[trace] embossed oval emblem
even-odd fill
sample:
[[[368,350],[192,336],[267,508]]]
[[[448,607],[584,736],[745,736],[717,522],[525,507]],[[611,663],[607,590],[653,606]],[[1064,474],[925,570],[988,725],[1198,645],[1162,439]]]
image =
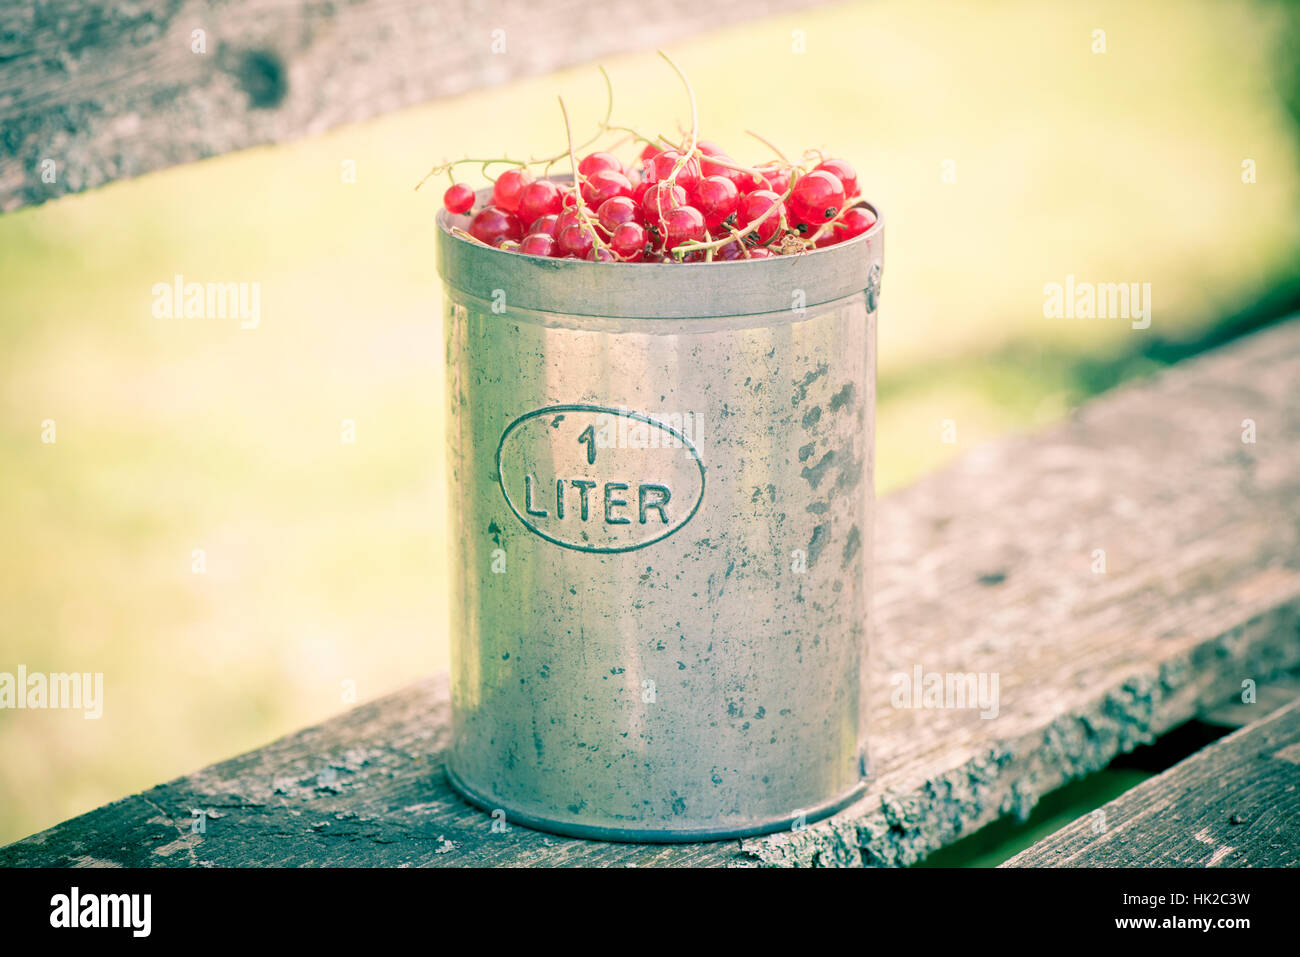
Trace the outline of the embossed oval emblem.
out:
[[[618,553],[645,547],[672,535],[693,517],[703,500],[706,468],[689,436],[698,437],[702,418],[693,413],[654,417],[633,411],[589,405],[559,405],[536,410],[516,419],[503,432],[497,452],[498,479],[507,503],[522,523],[543,539],[563,547],[587,552]]]

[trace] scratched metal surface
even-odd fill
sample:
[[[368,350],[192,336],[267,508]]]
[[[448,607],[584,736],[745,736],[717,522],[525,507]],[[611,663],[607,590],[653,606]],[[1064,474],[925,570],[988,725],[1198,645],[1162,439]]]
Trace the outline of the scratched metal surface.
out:
[[[865,291],[871,265],[880,261],[881,229],[833,255],[813,254],[796,290],[778,259],[748,262],[747,301],[772,307],[759,315],[711,316],[722,301],[709,285],[739,282],[731,263],[654,267],[569,263],[583,279],[570,287],[578,307],[624,283],[623,274],[650,273],[645,302],[626,311],[660,319],[566,314],[563,290],[540,262],[444,238],[468,256],[442,258],[444,269],[512,259],[520,268],[469,279],[450,274],[445,298],[453,587],[452,701],[455,729],[450,765],[456,787],[485,809],[513,821],[579,835],[644,840],[700,840],[780,828],[831,813],[862,792],[867,768],[863,682],[869,602],[875,367],[875,291]],[[702,317],[663,319],[699,304]]]

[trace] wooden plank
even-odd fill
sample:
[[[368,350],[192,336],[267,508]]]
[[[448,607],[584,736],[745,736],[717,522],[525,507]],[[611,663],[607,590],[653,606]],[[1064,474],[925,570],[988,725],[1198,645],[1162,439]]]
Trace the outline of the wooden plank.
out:
[[[699,5],[689,0],[661,0],[650,15],[638,0],[605,0],[594,19],[587,0],[549,0],[527,3],[504,0],[446,0],[436,3],[389,0],[146,0],[129,5],[83,0],[0,4],[0,212],[120,179],[254,145],[284,141],[426,101],[631,50],[656,48],[702,29]],[[708,28],[811,6],[818,0],[713,0],[708,8]],[[196,52],[196,30],[203,31],[203,52]],[[47,161],[53,161],[54,181],[46,182]]]
[[[494,834],[490,818],[454,797],[443,780],[440,766],[449,735],[446,679],[432,679],[259,750],[94,811],[0,850],[0,864],[234,865],[238,864],[545,865],[585,864],[904,865],[1006,814],[1026,814],[1040,796],[1238,694],[1245,678],[1264,686],[1300,663],[1300,321],[1296,318],[1088,405],[1058,428],[977,448],[949,469],[881,502],[878,522],[873,721],[874,783],[863,799],[833,819],[797,832],[709,845],[650,847],[566,840],[515,827]],[[890,679],[920,666],[927,672],[997,674],[998,716],[984,720],[976,710],[893,708]],[[190,832],[194,810],[210,811],[204,835]],[[1257,442],[1242,443],[1242,420],[1254,420]]]
[[[1300,866],[1300,702],[1295,702],[1258,721],[1242,728],[1028,848],[1002,865],[1008,867],[1199,867]]]

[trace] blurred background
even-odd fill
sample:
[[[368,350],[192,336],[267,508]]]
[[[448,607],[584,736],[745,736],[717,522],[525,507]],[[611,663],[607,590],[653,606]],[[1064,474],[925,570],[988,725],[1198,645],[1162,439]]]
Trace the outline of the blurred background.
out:
[[[564,148],[556,94],[563,94],[580,132],[604,114],[604,86],[591,65],[411,108],[304,140],[190,164],[0,216],[0,670],[104,672],[104,717],[90,722],[78,712],[0,710],[0,844],[117,798],[265,743],[351,706],[447,667],[441,336],[431,225],[445,182],[411,191],[430,164],[458,155],[540,155]],[[886,494],[994,435],[1046,426],[1098,392],[1300,308],[1300,15],[1294,5],[1259,2],[944,3],[885,0],[824,6],[709,32],[670,46],[698,93],[702,133],[745,161],[769,156],[742,131],[752,128],[793,154],[814,146],[855,163],[864,195],[885,210],[888,248],[882,294],[877,491]],[[615,88],[614,122],[669,133],[690,119],[680,82],[653,52],[604,59]],[[154,318],[152,287],[173,278],[261,283],[261,324]],[[1126,320],[1043,318],[1043,286],[1070,276],[1080,281],[1151,283],[1152,326],[1135,331]],[[941,441],[942,420],[958,422],[956,443]],[[57,422],[57,443],[41,442],[43,420]],[[805,31],[807,54],[792,55],[793,31]],[[355,443],[340,441],[343,419],[355,421]],[[196,548],[206,552],[206,575],[191,571]],[[1094,53],[1095,29],[1105,30],[1105,53]],[[355,162],[355,183],[339,175],[343,162]]]

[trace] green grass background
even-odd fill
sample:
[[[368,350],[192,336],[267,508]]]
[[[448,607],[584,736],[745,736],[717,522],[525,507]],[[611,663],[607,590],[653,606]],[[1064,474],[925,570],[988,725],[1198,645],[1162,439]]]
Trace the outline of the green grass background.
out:
[[[99,722],[62,712],[0,711],[0,843],[339,713],[345,680],[366,700],[447,666],[447,611],[439,296],[430,248],[440,186],[417,194],[410,189],[431,163],[448,156],[558,152],[564,140],[555,94],[590,124],[603,113],[603,85],[590,66],[415,108],[299,143],[244,151],[0,217],[0,671],[104,671],[106,707]],[[886,212],[887,250],[880,328],[879,491],[897,488],[994,435],[1053,422],[1099,388],[1149,369],[1297,277],[1300,175],[1293,121],[1285,109],[1288,19],[1284,6],[1186,0],[1145,3],[885,2],[831,6],[703,35],[671,48],[697,88],[704,134],[754,162],[766,152],[742,133],[752,127],[792,152],[815,145],[855,162],[865,194]],[[1154,323],[1142,333],[1121,320],[1044,320],[1042,286],[1069,274],[1081,280],[1152,283]],[[615,121],[668,132],[688,116],[678,80],[651,52],[607,60],[616,89]],[[180,272],[189,280],[261,282],[262,326],[246,332],[235,321],[153,318],[151,288]],[[41,444],[42,420],[56,420],[58,443]],[[356,420],[356,444],[339,442],[343,418]],[[190,572],[195,548],[207,550],[207,575]],[[941,420],[957,422],[957,443],[940,442]],[[1257,161],[1258,183],[1241,183],[1244,158]],[[1089,52],[1096,28],[1105,29],[1108,53]],[[806,31],[807,54],[790,52],[795,29]],[[941,182],[944,160],[955,162],[956,183]],[[356,162],[357,182],[342,182],[346,160]]]

